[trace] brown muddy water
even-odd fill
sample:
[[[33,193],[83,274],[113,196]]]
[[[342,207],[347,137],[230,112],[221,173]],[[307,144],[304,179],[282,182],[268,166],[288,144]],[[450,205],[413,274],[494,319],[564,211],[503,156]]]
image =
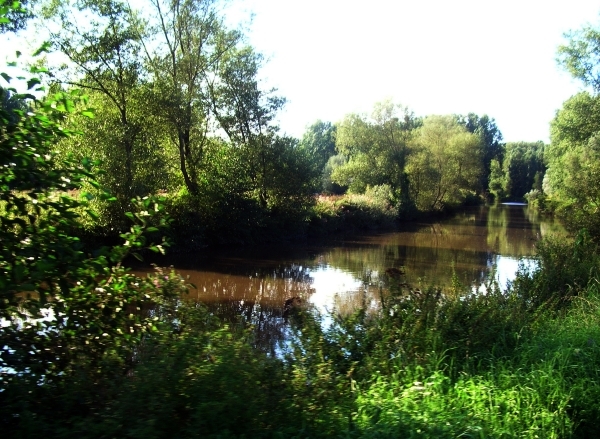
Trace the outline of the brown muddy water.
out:
[[[527,264],[534,252],[535,243],[541,238],[550,234],[565,234],[563,227],[554,219],[541,216],[525,205],[512,204],[468,208],[447,219],[403,224],[397,231],[356,237],[342,240],[323,246],[292,246],[281,248],[254,248],[231,252],[175,259],[167,261],[196,288],[190,288],[189,299],[204,302],[216,315],[229,320],[241,319],[254,325],[257,337],[257,344],[273,352],[276,341],[284,339],[287,325],[284,315],[284,303],[288,298],[299,297],[307,305],[324,313],[333,312],[345,314],[365,304],[376,309],[381,292],[385,291],[388,278],[385,271],[394,268],[403,270],[403,281],[417,289],[432,285],[441,287],[450,286],[454,269],[462,284],[481,290],[485,282],[493,277],[504,289],[514,276],[521,260]]]

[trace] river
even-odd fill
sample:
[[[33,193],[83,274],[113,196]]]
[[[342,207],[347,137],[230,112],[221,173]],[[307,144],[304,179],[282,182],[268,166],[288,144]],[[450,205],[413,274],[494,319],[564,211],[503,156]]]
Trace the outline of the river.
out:
[[[490,206],[479,206],[465,209],[453,216],[440,220],[406,223],[400,226],[397,231],[354,237],[323,246],[291,246],[275,248],[245,249],[239,251],[176,259],[170,261],[181,275],[186,276],[194,287],[190,289],[189,299],[204,302],[218,315],[229,320],[240,318],[253,323],[257,332],[257,342],[265,347],[284,337],[286,321],[283,317],[283,305],[290,297],[299,297],[303,302],[324,312],[348,313],[365,303],[376,307],[380,289],[386,286],[385,270],[394,269],[403,270],[402,280],[415,288],[423,288],[431,285],[443,287],[450,286],[454,271],[461,284],[480,290],[487,279],[494,278],[504,290],[514,276],[520,261],[528,262],[534,253],[536,241],[549,234],[565,234],[564,230],[558,221],[540,215],[525,205],[513,203]]]

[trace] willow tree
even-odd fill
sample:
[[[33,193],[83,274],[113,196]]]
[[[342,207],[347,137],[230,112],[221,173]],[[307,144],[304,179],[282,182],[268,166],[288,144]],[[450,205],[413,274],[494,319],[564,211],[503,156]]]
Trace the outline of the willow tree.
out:
[[[413,151],[408,159],[407,170],[410,182],[411,196],[420,210],[441,210],[450,205],[456,205],[462,203],[470,193],[475,193],[478,189],[479,179],[483,169],[480,139],[478,135],[469,132],[451,116],[430,116],[424,119],[423,124],[413,142]]]
[[[339,152],[348,158],[347,163],[335,169],[332,176],[333,181],[342,185],[349,185],[350,190],[356,192],[363,192],[367,186],[373,186],[386,184],[390,186],[396,198],[403,203],[409,202],[409,183],[406,171],[407,160],[410,154],[410,142],[412,138],[414,129],[420,124],[420,120],[406,108],[395,104],[388,100],[375,105],[374,111],[370,117],[354,114],[347,115],[338,126],[336,140],[336,146]]]

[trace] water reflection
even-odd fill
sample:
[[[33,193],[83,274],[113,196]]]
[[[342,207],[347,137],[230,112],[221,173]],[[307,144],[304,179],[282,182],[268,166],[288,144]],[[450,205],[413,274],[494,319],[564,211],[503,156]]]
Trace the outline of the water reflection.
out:
[[[257,335],[257,346],[275,353],[276,341],[285,338],[286,322],[283,313],[283,305],[286,299],[297,297],[322,311],[350,312],[365,303],[376,308],[381,290],[386,288],[385,269],[402,268],[405,281],[416,287],[437,286],[450,286],[453,270],[463,284],[477,288],[494,272],[502,288],[514,277],[520,258],[532,256],[536,241],[549,233],[564,233],[564,229],[554,220],[541,216],[524,205],[496,205],[471,208],[445,220],[405,224],[398,232],[364,236],[342,241],[325,247],[318,246],[269,249],[247,249],[239,252],[168,261],[196,287],[190,291],[190,299],[205,302],[214,313],[228,320],[242,319],[253,324]]]

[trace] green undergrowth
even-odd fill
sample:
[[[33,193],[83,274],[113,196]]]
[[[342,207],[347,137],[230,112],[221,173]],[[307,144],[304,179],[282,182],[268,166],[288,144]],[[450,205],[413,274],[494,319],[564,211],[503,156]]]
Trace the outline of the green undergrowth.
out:
[[[393,207],[388,195],[380,189],[375,188],[363,195],[351,194],[340,196],[322,196],[318,198],[310,216],[308,232],[311,236],[321,236],[333,233],[352,233],[392,228],[396,225],[399,218],[399,211],[397,207]]]

